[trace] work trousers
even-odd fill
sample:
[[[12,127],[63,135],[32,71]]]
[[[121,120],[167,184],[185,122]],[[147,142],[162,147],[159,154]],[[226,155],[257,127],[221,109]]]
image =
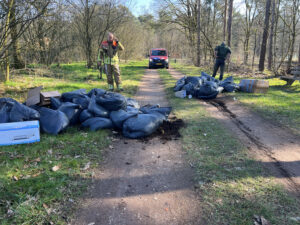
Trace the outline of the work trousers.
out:
[[[219,80],[222,80],[223,78],[223,76],[225,68],[225,60],[221,59],[216,59],[215,65],[214,66],[213,77],[215,77],[219,68],[220,68],[220,75]]]
[[[121,86],[122,81],[121,80],[120,69],[118,64],[113,65],[107,64],[105,64],[105,66],[107,77],[107,83],[110,85],[114,85],[114,81],[116,84],[118,88],[120,84]]]

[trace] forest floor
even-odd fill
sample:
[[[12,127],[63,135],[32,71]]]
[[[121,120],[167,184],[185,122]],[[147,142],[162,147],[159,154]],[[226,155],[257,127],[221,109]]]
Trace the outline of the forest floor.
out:
[[[163,129],[151,137],[140,140],[129,140],[122,137],[119,133],[107,131],[89,132],[71,128],[59,136],[42,135],[41,143],[0,148],[0,218],[1,224],[135,224],[220,224],[253,225],[255,215],[264,217],[272,224],[300,224],[299,220],[300,204],[292,190],[288,193],[282,183],[277,181],[283,178],[282,172],[277,175],[266,169],[268,162],[264,163],[251,152],[268,150],[269,144],[257,137],[257,130],[253,130],[255,136],[248,130],[248,125],[238,130],[226,125],[226,121],[233,121],[235,127],[250,111],[243,111],[240,118],[239,112],[233,111],[238,120],[232,120],[232,114],[220,108],[220,104],[199,103],[197,99],[179,99],[174,97],[173,87],[177,79],[166,70],[145,70],[147,62],[129,62],[121,65],[122,76],[124,81],[125,95],[137,97],[141,104],[150,103],[173,107],[171,121],[176,122],[170,135]],[[97,80],[97,71],[85,69],[81,62],[68,65],[63,65],[59,68],[41,69],[44,75],[22,75],[13,77],[12,81],[0,88],[6,92],[2,96],[15,98],[20,101],[24,100],[27,88],[43,84],[46,90],[57,90],[63,92],[81,88],[91,89],[95,87],[106,88],[106,82]],[[289,124],[297,133],[297,127],[292,125],[299,120],[295,117],[282,110],[283,117],[287,116],[291,122],[284,123],[284,135],[283,147],[288,150],[297,149],[298,140],[290,139]],[[253,102],[249,108],[266,116],[262,120],[266,119],[268,114],[253,96],[234,93],[226,97],[225,106],[231,107],[232,102],[226,99],[235,97],[245,105],[249,99]],[[270,104],[269,108],[277,110],[285,109],[284,105],[278,104],[276,95],[282,94],[271,88],[264,101]],[[198,69],[177,64],[175,69],[195,75],[199,75]],[[287,93],[287,99],[278,97],[282,103],[286,104],[297,113],[297,108],[293,109],[293,101]],[[247,143],[238,133],[243,133],[244,137],[250,132],[250,138]],[[75,208],[77,208],[75,219],[70,222]],[[50,169],[57,165],[59,170],[54,172]],[[263,123],[263,132],[269,132]],[[298,85],[292,95],[297,95]],[[282,133],[275,131],[280,138]],[[249,146],[258,148],[250,150]],[[277,144],[280,140],[272,140]],[[299,179],[299,175],[291,178]],[[275,126],[274,129],[282,130]]]

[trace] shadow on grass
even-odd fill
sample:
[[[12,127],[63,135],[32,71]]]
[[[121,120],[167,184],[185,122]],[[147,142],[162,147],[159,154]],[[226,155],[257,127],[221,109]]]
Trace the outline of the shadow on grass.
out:
[[[270,87],[272,88],[272,89],[285,92],[288,93],[300,93],[300,85],[291,86],[281,85],[275,85]]]

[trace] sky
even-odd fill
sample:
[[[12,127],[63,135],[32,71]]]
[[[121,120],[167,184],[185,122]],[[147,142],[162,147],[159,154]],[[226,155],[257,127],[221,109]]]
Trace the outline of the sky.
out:
[[[147,12],[151,13],[152,9],[151,11],[152,2],[153,4],[152,0],[132,0],[131,7],[130,6],[132,13],[136,16],[138,16],[146,13]]]
[[[146,13],[148,13],[153,14],[153,13],[155,9],[155,4],[154,0],[131,0],[130,7],[129,7],[131,10],[133,14],[133,15],[137,17]],[[245,11],[244,0],[235,0],[234,3],[234,7],[235,9],[240,11],[243,14]]]

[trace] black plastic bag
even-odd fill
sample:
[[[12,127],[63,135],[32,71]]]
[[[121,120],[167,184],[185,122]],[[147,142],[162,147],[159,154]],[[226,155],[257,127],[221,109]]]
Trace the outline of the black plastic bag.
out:
[[[51,105],[50,104],[51,109],[57,110],[61,105],[62,104],[60,100],[58,98],[50,97]]]
[[[72,99],[72,102],[75,104],[79,105],[81,109],[87,109],[89,105],[90,101],[90,97],[89,97],[86,95],[80,95]]]
[[[200,79],[204,82],[208,81],[212,81],[215,79],[213,77],[208,74],[204,72],[201,72],[201,76]]]
[[[139,108],[136,108],[131,106],[127,106],[126,111],[126,112],[131,113],[137,114],[141,112],[140,111]]]
[[[167,118],[170,113],[171,113],[172,109],[172,107],[161,107],[158,105],[146,105],[142,107],[141,106],[140,111],[145,114],[159,113],[163,115]]]
[[[93,89],[87,94],[91,99],[92,95],[96,95],[100,97],[101,96],[105,94],[106,92],[106,90],[102,89],[95,88]]]
[[[64,113],[65,113],[68,118],[70,122],[70,125],[74,125],[78,123],[79,121],[79,116],[81,112],[80,108],[79,110],[79,105],[69,102],[64,102],[66,103],[62,103],[58,110]]]
[[[9,105],[5,104],[1,107],[0,108],[0,123],[5,123],[9,122],[9,112],[11,107]]]
[[[138,113],[138,111],[134,112],[130,111],[128,112],[124,110],[120,109],[122,110],[114,111],[113,110],[110,114],[110,118],[115,126],[120,129],[122,128],[123,122],[129,118],[137,115]]]
[[[117,111],[121,109],[123,109],[125,110],[127,106],[126,98],[120,94],[118,93],[108,92],[102,96],[97,96],[96,101],[99,104],[109,111]]]
[[[84,110],[80,113],[79,120],[81,123],[85,121],[90,118],[94,117],[94,115],[87,110]]]
[[[180,91],[186,83],[186,77],[182,77],[181,79],[177,80],[177,81],[173,90],[174,90],[174,92]]]
[[[202,83],[202,80],[198,77],[188,76],[187,78],[186,76],[185,83],[186,84],[187,84],[191,83],[195,88],[199,87]]]
[[[10,113],[10,117],[9,121],[12,122],[17,122],[33,120],[39,120],[40,116],[38,112],[35,110],[19,103],[17,102],[16,102],[11,109]]]
[[[108,118],[109,117],[109,113],[108,110],[107,110],[103,107],[98,104],[97,104],[96,100],[96,96],[94,94],[91,98],[88,108],[88,110],[89,112],[94,114],[97,117],[104,117]]]
[[[88,119],[82,123],[82,127],[86,127],[85,128],[89,127],[91,131],[96,131],[100,129],[112,129],[114,127],[112,122],[111,120],[107,118],[98,117],[95,117]]]
[[[224,91],[228,92],[232,92],[236,90],[238,87],[238,85],[234,83],[234,80],[232,76],[229,77],[219,83],[219,86],[224,87]]]
[[[73,98],[77,98],[81,96],[86,94],[86,90],[84,89],[80,89],[70,92],[63,93],[61,97],[62,101],[67,102],[72,102]]]
[[[39,120],[40,116],[38,111],[20,103],[10,98],[1,98],[0,101],[0,105],[1,117],[0,121],[7,122],[18,122],[34,120]]]
[[[183,90],[185,90],[187,95],[191,95],[194,96],[197,89],[199,89],[199,87],[196,88],[192,83],[187,83],[189,84],[184,85],[182,89]]]
[[[67,116],[62,112],[58,110],[53,110],[48,108],[42,107],[37,110],[40,112],[40,122],[41,130],[46,133],[56,135],[66,129],[69,124],[69,120]]]
[[[201,85],[200,89],[196,91],[196,97],[202,99],[212,99],[216,98],[219,92],[218,90],[218,86],[215,82],[211,81],[208,81]]]
[[[127,106],[129,106],[139,109],[140,107],[139,102],[138,104],[137,100],[131,98],[127,98],[126,102],[127,100]]]
[[[123,134],[125,137],[132,138],[140,138],[148,136],[155,132],[163,122],[165,120],[165,116],[159,113],[154,113],[152,114],[138,114],[137,116],[127,119],[123,124]]]

